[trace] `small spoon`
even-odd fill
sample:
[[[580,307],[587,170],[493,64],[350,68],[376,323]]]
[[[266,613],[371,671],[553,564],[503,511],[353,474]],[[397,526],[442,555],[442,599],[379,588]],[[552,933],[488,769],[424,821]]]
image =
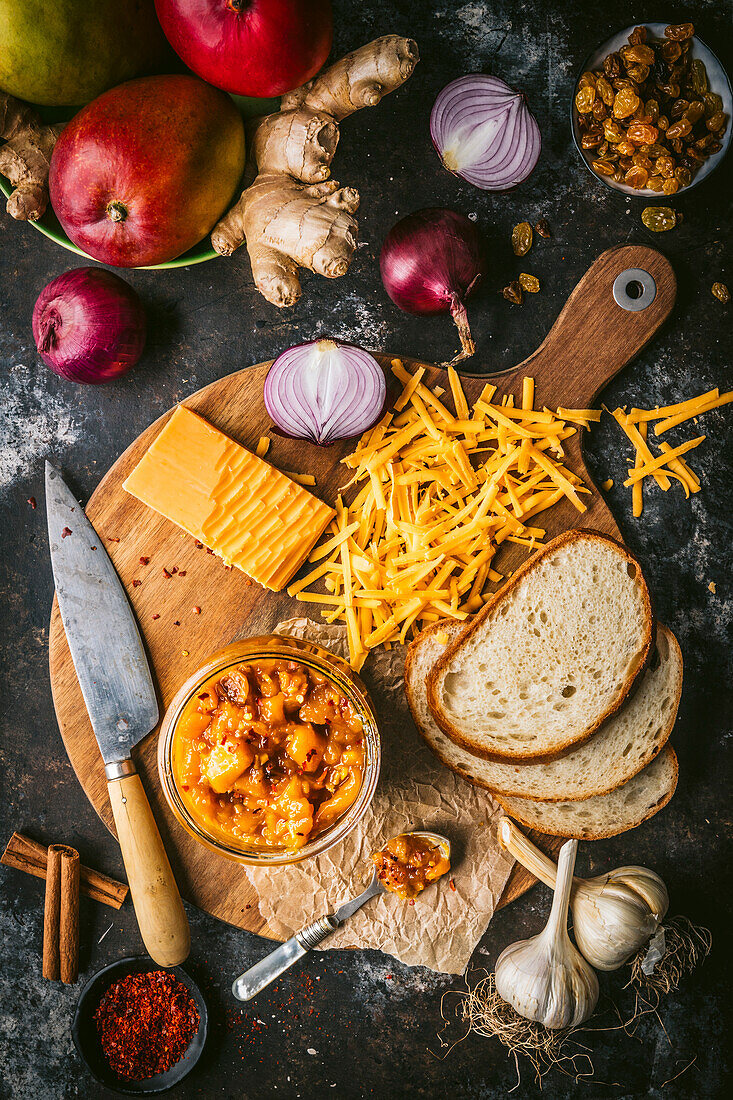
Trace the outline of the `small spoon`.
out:
[[[338,907],[334,913],[325,915],[302,929],[247,970],[234,981],[232,991],[236,998],[243,1001],[251,999],[280,976],[310,950],[317,946],[368,901],[385,892],[385,887],[379,879],[375,868],[369,883],[362,893]],[[450,841],[441,834],[425,831],[412,831],[399,836],[414,836],[427,839],[440,848],[446,858],[450,859]]]

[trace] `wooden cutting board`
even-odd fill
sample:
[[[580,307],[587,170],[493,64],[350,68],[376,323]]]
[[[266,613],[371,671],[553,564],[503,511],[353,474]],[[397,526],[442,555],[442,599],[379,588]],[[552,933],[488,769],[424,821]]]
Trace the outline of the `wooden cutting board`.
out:
[[[127,591],[142,631],[160,695],[162,714],[180,685],[209,655],[237,638],[269,632],[278,621],[303,613],[304,606],[283,593],[267,593],[237,570],[227,571],[217,557],[195,548],[193,539],[125,492],[121,485],[168,418],[168,412],[142,433],[101,480],[86,509]],[[672,310],[676,287],[673,269],[662,255],[648,247],[627,245],[604,252],[580,280],[543,344],[523,363],[495,377],[462,375],[468,398],[475,401],[488,379],[497,385],[499,398],[505,393],[521,394],[521,378],[528,373],[536,379],[536,406],[589,408],[602,387],[647,343]],[[205,849],[185,833],[168,810],[158,780],[156,761],[157,729],[138,745],[134,755],[147,790],[183,896],[215,916],[252,932],[269,934],[256,907],[256,897],[241,867]],[[114,832],[102,761],[80,691],[55,599],[50,622],[50,671],[55,708],[66,751],[87,796],[108,828]],[[250,449],[272,426],[262,401],[263,380],[270,364],[266,362],[220,379],[192,395],[184,403]],[[319,448],[273,434],[268,459],[278,468],[315,474],[318,495],[331,504],[345,477],[338,461],[353,448],[353,441]],[[568,463],[594,491],[582,516],[565,500],[541,517],[550,537],[574,525],[593,527],[620,539],[620,532],[600,492],[593,484],[581,456],[580,432],[567,442]],[[518,865],[507,884],[502,905],[516,898],[535,881]],[[495,562],[502,573],[515,567],[526,555],[520,547],[505,544]],[[426,381],[449,388],[445,371],[430,366]],[[642,292],[641,297],[626,296],[624,287],[631,282]],[[378,356],[390,379],[389,356]],[[542,840],[549,851],[561,842]],[[416,367],[416,361],[402,357],[407,366]],[[166,579],[163,569],[179,571]]]

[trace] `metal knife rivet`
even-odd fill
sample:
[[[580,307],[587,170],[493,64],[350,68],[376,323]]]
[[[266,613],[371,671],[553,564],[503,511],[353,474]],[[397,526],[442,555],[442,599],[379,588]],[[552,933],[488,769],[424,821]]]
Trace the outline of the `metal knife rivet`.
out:
[[[116,726],[117,730],[123,731],[128,728],[128,722],[124,718],[120,718]]]

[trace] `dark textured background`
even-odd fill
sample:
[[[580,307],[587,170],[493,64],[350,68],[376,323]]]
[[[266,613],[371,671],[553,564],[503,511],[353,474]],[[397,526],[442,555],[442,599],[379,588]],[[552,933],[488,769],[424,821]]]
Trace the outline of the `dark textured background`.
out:
[[[617,29],[644,18],[693,21],[731,69],[731,4],[714,2],[650,9],[617,0],[566,3],[408,2],[350,4],[336,0],[336,56],[388,31],[416,37],[423,60],[403,90],[345,123],[333,175],[361,190],[360,245],[349,276],[336,282],[305,275],[303,299],[293,310],[278,312],[254,292],[246,253],[184,271],[129,273],[150,314],[149,344],[140,366],[127,378],[98,390],[65,383],[46,370],[35,354],[29,327],[33,301],[48,280],[74,265],[74,259],[29,227],[0,215],[0,460],[3,646],[0,842],[16,827],[39,839],[76,844],[85,862],[120,876],[120,851],[87,803],[68,763],[54,719],[47,673],[47,628],[52,589],[43,510],[42,467],[46,455],[59,465],[83,500],[137,433],[172,404],[221,375],[273,356],[293,342],[327,334],[371,347],[440,361],[452,354],[456,338],[445,317],[421,321],[398,313],[382,290],[376,261],[382,237],[396,218],[424,205],[447,205],[476,216],[491,246],[491,272],[470,310],[478,346],[475,365],[491,371],[513,365],[537,347],[581,273],[602,249],[625,241],[649,242],[669,255],[680,283],[677,307],[665,329],[603,395],[607,405],[669,403],[731,382],[730,312],[709,293],[715,279],[733,283],[729,254],[732,157],[705,185],[672,203],[684,216],[682,227],[657,238],[639,222],[644,201],[626,199],[590,177],[571,144],[567,111],[575,73],[588,51]],[[610,418],[592,432],[587,451],[596,479],[614,478],[610,501],[629,545],[643,563],[660,617],[678,633],[686,661],[685,688],[674,740],[682,765],[678,793],[668,809],[634,833],[580,849],[581,870],[635,862],[651,864],[669,883],[672,907],[713,929],[715,950],[701,971],[630,1039],[618,1031],[589,1035],[597,1080],[577,1086],[555,1073],[545,1080],[544,1095],[555,1097],[716,1097],[731,1093],[726,1048],[731,885],[729,788],[731,592],[730,409],[708,413],[700,427],[710,438],[691,458],[705,489],[688,503],[675,482],[667,495],[650,486],[641,520],[631,518],[629,492],[621,487],[629,449]],[[208,1052],[178,1097],[414,1097],[490,1098],[504,1096],[517,1081],[514,1063],[496,1042],[473,1037],[439,1060],[440,998],[460,982],[400,965],[375,951],[314,956],[246,1008],[237,1007],[228,990],[233,976],[264,953],[268,943],[189,908],[194,942],[189,964],[209,999],[213,1028]],[[3,867],[0,871],[0,1096],[35,1100],[108,1095],[89,1079],[72,1046],[69,1026],[79,988],[43,983],[40,974],[42,884]],[[540,165],[530,180],[510,195],[483,194],[442,171],[430,142],[427,122],[434,95],[448,81],[472,69],[494,72],[527,92],[545,140]],[[82,905],[82,976],[141,947],[131,907],[114,912],[86,901]],[[539,887],[495,918],[474,957],[473,968],[489,967],[506,944],[539,930],[548,911],[549,891]],[[507,243],[513,224],[546,215],[554,233],[519,263]],[[522,269],[538,274],[543,290],[519,308],[496,293]],[[529,1069],[513,1096],[535,1095]],[[604,992],[621,988],[621,974],[600,980]]]

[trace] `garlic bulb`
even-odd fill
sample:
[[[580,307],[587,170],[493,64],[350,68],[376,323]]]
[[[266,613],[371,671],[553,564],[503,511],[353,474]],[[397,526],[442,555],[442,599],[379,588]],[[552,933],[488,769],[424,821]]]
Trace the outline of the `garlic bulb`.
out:
[[[572,840],[564,844],[560,852],[555,890],[550,916],[547,925],[539,935],[511,945],[502,953],[496,964],[495,987],[500,996],[514,1007],[517,1013],[550,1029],[560,1029],[578,1025],[591,1015],[598,1000],[599,990],[596,974],[570,941],[567,930],[567,916],[578,841]]]
[[[655,933],[668,910],[669,900],[665,884],[656,873],[644,867],[625,866],[591,879],[574,878],[571,897],[574,936],[580,951],[596,969],[608,971],[617,969],[632,957]],[[503,817],[499,826],[500,844],[538,878],[550,886],[554,886],[556,869],[551,860],[530,842],[508,818]]]

